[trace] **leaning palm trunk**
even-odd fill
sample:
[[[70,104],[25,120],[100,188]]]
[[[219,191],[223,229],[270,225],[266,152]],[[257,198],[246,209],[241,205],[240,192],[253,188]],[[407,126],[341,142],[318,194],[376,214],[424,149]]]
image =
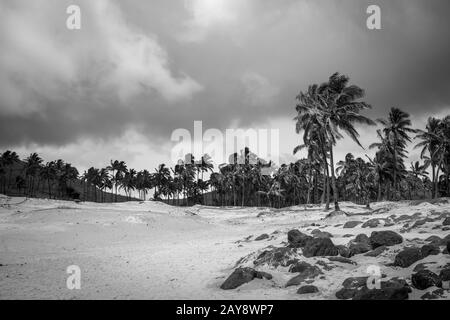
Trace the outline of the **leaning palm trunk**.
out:
[[[333,149],[332,145],[330,145],[330,146],[330,159],[331,169],[332,181],[333,193],[335,210],[337,211],[341,211],[340,210],[338,202],[338,195],[336,185],[336,181],[334,169]]]

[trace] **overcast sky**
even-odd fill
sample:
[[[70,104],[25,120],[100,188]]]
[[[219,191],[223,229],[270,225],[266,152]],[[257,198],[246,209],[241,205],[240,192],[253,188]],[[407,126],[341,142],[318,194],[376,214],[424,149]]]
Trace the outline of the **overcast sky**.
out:
[[[324,82],[335,71],[347,74],[352,82],[367,90],[365,100],[374,107],[366,114],[374,118],[385,117],[390,107],[398,107],[411,114],[414,126],[423,127],[428,115],[443,116],[449,114],[450,98],[450,2],[446,0],[398,0],[380,1],[342,0],[185,0],[122,0],[0,0],[0,151],[9,148],[17,150],[23,158],[32,151],[38,151],[47,160],[62,158],[84,170],[90,166],[106,166],[111,159],[119,159],[138,169],[152,169],[162,162],[169,162],[172,145],[171,133],[178,128],[193,130],[194,120],[202,120],[204,129],[215,128],[223,131],[228,128],[274,128],[280,130],[280,150],[284,160],[292,160],[292,150],[299,142],[292,119],[295,115],[295,96],[310,84]],[[381,6],[382,30],[368,30],[366,26],[366,9],[371,3]],[[66,9],[72,3],[81,7],[81,30],[66,29]],[[338,143],[337,161],[350,151],[359,156],[368,152],[346,139]],[[375,127],[359,129],[363,145],[368,146],[375,138]],[[412,159],[417,160],[417,151],[412,151]]]

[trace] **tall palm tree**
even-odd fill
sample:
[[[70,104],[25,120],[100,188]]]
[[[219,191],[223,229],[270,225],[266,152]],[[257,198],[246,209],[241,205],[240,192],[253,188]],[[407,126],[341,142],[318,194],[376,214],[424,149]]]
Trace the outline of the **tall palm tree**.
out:
[[[345,133],[362,148],[363,148],[359,140],[359,134],[353,124],[375,125],[375,122],[365,116],[360,114],[361,111],[372,108],[369,104],[359,100],[365,96],[365,91],[361,88],[355,85],[349,85],[349,77],[335,72],[329,79],[327,83],[321,84],[324,89],[322,103],[320,107],[323,113],[324,121],[324,127],[326,131],[330,154],[331,173],[335,210],[339,212],[338,196],[334,166],[333,147],[338,139],[343,137],[340,131]]]
[[[393,174],[393,187],[396,192],[398,192],[398,179],[402,172],[406,172],[404,164],[404,159],[407,153],[406,146],[407,142],[412,142],[409,134],[416,133],[416,130],[411,128],[411,121],[409,118],[409,114],[397,108],[391,108],[388,119],[379,119],[376,121],[384,126],[383,130],[384,138],[389,142],[390,148],[388,149],[391,153],[393,162],[392,166]]]
[[[7,150],[1,155],[0,160],[5,168],[9,166],[8,185],[8,189],[11,185],[11,182],[12,174],[14,167],[16,163],[20,162],[20,159],[17,153],[13,151]]]

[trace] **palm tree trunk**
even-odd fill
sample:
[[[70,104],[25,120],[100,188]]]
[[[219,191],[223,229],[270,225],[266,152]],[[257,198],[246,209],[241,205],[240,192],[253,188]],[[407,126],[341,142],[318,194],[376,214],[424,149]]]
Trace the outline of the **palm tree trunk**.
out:
[[[338,202],[338,194],[336,186],[336,181],[334,169],[333,147],[331,144],[330,146],[330,161],[331,167],[332,181],[333,193],[335,210],[337,211],[341,211],[340,210]]]

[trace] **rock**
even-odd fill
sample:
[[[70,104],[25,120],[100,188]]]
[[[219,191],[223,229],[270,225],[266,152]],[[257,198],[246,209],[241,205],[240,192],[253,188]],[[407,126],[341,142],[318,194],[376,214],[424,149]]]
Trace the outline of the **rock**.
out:
[[[319,230],[320,229],[316,229],[311,232],[311,234],[316,238],[331,238],[334,236],[331,233]]]
[[[410,266],[423,258],[421,251],[421,249],[417,248],[404,248],[402,251],[397,254],[394,261],[394,265],[399,267],[406,268]]]
[[[447,251],[447,255],[448,254],[450,253],[450,241],[448,242],[447,243],[446,247]]]
[[[351,257],[351,254],[350,249],[343,245],[340,245],[336,246],[338,250],[339,255],[343,257],[347,258]]]
[[[346,238],[353,237],[353,234],[345,234],[341,237]]]
[[[439,276],[442,281],[450,281],[450,266],[441,270]]]
[[[300,273],[310,275],[314,275],[314,276],[318,275],[322,273],[320,269],[321,268],[319,268],[308,263],[304,261],[297,261],[297,262],[291,265],[289,269],[289,272],[294,273]]]
[[[373,231],[369,239],[372,247],[374,249],[380,246],[391,246],[402,243],[403,241],[403,237],[393,231]]]
[[[255,241],[260,241],[266,239],[270,238],[269,237],[269,235],[267,234],[262,234],[256,238],[255,237]]]
[[[428,264],[432,264],[432,262],[428,262],[426,263],[420,263],[415,266],[413,270],[413,272],[417,272],[423,270],[425,270]]]
[[[307,280],[316,278],[318,275],[323,274],[321,270],[317,266],[313,266],[306,263],[304,263],[302,267],[299,267],[295,270],[303,270],[301,271],[290,271],[293,272],[299,272],[299,274],[292,278],[287,282],[286,287],[292,286],[294,285],[298,285]]]
[[[264,272],[260,272],[248,267],[240,268],[235,269],[233,273],[227,278],[220,288],[226,290],[234,289],[242,285],[251,281],[255,278],[259,278],[260,279],[265,278],[270,280],[273,277],[269,274]]]
[[[434,293],[430,292],[426,292],[425,294],[420,297],[423,300],[434,300],[439,299],[440,296]]]
[[[312,239],[312,237],[303,233],[298,230],[294,229],[295,230],[290,230],[288,233],[288,241],[290,246],[296,248],[303,247],[309,239]]]
[[[350,242],[349,247],[350,252],[350,256],[353,256],[359,254],[365,253],[371,250],[371,246],[367,243],[363,242]]]
[[[423,246],[422,245],[421,251],[423,258],[424,258],[430,255],[438,255],[440,252],[440,250],[438,246],[431,244],[427,244]]]
[[[275,248],[268,250],[263,251],[253,262],[255,266],[259,266],[265,264],[275,267],[281,266],[286,267],[296,261],[298,256],[297,249],[293,248],[285,247],[278,247],[280,248]]]
[[[450,217],[448,217],[444,219],[443,224],[445,226],[449,226],[450,224]]]
[[[370,241],[369,237],[365,234],[359,234],[359,236],[358,234],[354,240],[354,242],[364,243],[368,243],[369,245]]]
[[[319,292],[319,290],[316,286],[312,285],[306,285],[301,287],[297,290],[297,294],[310,294]]]
[[[326,258],[330,261],[335,262],[337,262],[349,264],[356,265],[358,264],[354,261],[350,259],[343,257],[330,257]]]
[[[387,248],[386,246],[380,246],[375,249],[368,252],[364,254],[364,256],[375,257],[379,256],[380,254],[384,252]]]
[[[440,244],[442,240],[439,236],[433,235],[425,239],[426,242],[429,242],[433,244]]]
[[[303,248],[303,254],[305,257],[322,256],[334,256],[338,255],[338,250],[333,243],[329,238],[314,238],[308,240]]]
[[[336,292],[336,297],[339,299],[368,300],[404,300],[408,298],[408,293],[412,291],[404,280],[394,278],[388,281],[380,282],[380,286],[379,289],[369,289],[367,286],[368,277],[357,277],[355,278],[347,278],[343,283],[343,288]]]
[[[424,290],[430,287],[434,286],[438,287],[442,287],[442,281],[438,275],[428,270],[421,270],[414,274],[413,274],[411,279],[412,281],[412,285],[416,288],[420,290]]]
[[[336,217],[348,216],[349,215],[345,212],[337,210],[333,211],[327,215],[324,219],[328,219]]]
[[[349,221],[345,223],[343,227],[344,228],[353,228],[362,223],[363,222],[357,221]]]
[[[380,282],[380,289],[368,289],[367,287],[363,287],[362,290],[359,290],[354,297],[353,300],[407,300],[411,291],[411,289],[408,285],[405,280],[401,279],[393,279],[384,282]]]
[[[366,227],[373,228],[377,227],[380,223],[380,219],[374,218],[376,219],[371,219],[365,222],[362,226],[362,228],[368,228]]]
[[[325,262],[326,261],[318,260],[316,263],[316,264],[321,266],[324,270],[329,271],[335,268],[335,266],[334,265],[330,265]]]

